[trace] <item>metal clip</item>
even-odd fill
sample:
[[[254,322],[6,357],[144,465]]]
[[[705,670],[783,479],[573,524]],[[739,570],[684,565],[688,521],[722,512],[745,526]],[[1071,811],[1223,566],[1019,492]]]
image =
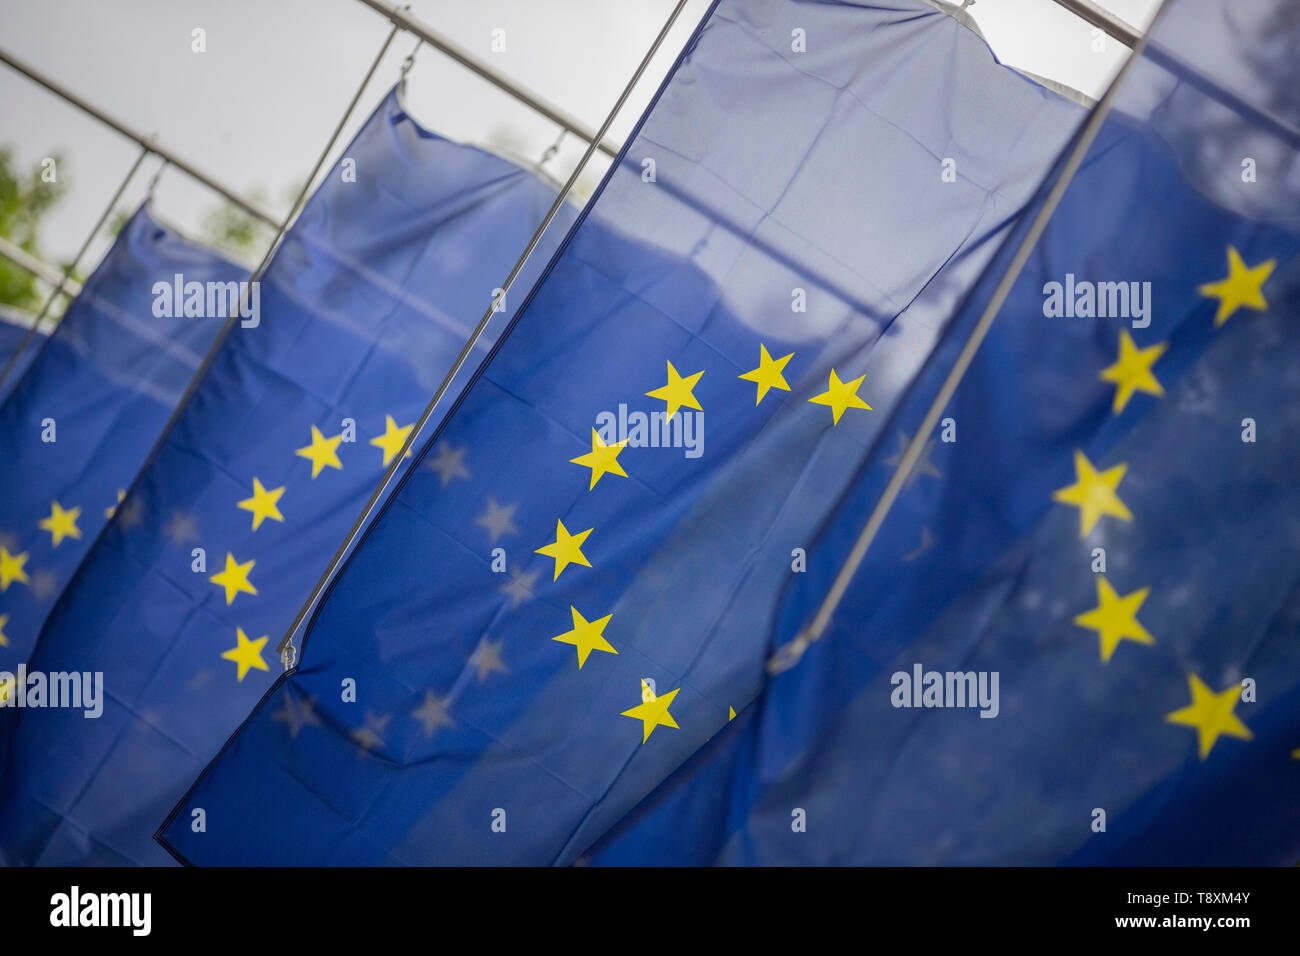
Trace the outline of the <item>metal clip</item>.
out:
[[[551,145],[547,147],[535,168],[540,171],[545,164],[556,155],[568,131],[562,128],[557,138]]]
[[[403,62],[400,71],[399,78],[404,80],[414,65],[416,55],[423,43],[423,39],[417,39],[417,42]]]
[[[811,642],[810,638],[801,633],[792,640],[781,647],[771,656],[766,665],[767,672],[772,676],[789,670],[798,664]]]
[[[163,172],[167,169],[170,164],[169,160],[164,160],[155,172],[150,181],[147,187],[146,197],[149,202],[153,199],[156,187]]]

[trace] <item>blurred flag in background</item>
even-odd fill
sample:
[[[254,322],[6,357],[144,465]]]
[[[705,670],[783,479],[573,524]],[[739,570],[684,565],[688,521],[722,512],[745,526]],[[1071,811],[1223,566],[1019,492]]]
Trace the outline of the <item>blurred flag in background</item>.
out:
[[[157,222],[144,205],[125,223],[115,242],[44,345],[38,335],[26,350],[27,370],[11,369],[12,390],[0,409],[0,615],[0,670],[10,671],[29,656],[47,614],[130,485],[229,314],[238,306],[240,282],[248,279],[247,271]],[[227,306],[207,315],[209,290]],[[134,505],[122,513],[122,521],[133,524],[141,517]],[[184,283],[197,299],[186,316]],[[182,298],[176,302],[176,277],[181,276]]]
[[[483,150],[453,143],[418,125],[403,108],[400,86],[387,95],[302,212],[260,282],[260,315],[234,329],[164,443],[119,511],[132,508],[133,521],[118,520],[102,537],[48,622],[29,665],[34,671],[103,671],[106,697],[102,717],[87,721],[78,710],[22,709],[5,712],[0,844],[13,863],[166,863],[167,856],[151,839],[159,822],[282,667],[274,650],[367,498],[554,200],[554,190],[536,175]],[[461,481],[465,466],[447,458],[428,473],[440,482]],[[526,290],[557,237],[518,281]],[[508,314],[502,311],[479,346],[483,354]],[[566,207],[557,224],[556,238],[574,215]]]

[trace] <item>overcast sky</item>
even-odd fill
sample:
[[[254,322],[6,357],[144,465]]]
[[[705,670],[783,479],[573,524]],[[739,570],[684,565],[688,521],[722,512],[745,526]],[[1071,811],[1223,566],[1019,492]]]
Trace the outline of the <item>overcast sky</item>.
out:
[[[287,212],[289,191],[306,176],[389,31],[388,21],[357,0],[4,0],[0,5],[0,48],[29,63],[240,192],[262,189],[272,212]],[[412,14],[522,85],[592,127],[598,127],[675,4],[673,0],[412,0]],[[136,156],[136,145],[0,64],[0,145],[12,145],[21,164],[35,164],[55,151],[64,153],[68,196],[50,217],[45,236],[47,259],[71,258]],[[1093,28],[1049,0],[978,0],[969,9],[1000,60],[1099,97],[1128,52],[1114,40],[1095,51]],[[437,51],[421,49],[408,81],[408,105],[422,123],[456,140],[509,145],[534,162],[559,133],[553,125]],[[172,169],[159,179],[154,208],[163,219],[194,236],[219,197]],[[690,0],[669,39],[612,128],[619,141],[629,132],[710,1]],[[331,163],[375,104],[394,83],[415,39],[399,32],[330,158]],[[1138,28],[1147,26],[1160,0],[1102,0],[1102,5]],[[547,169],[562,179],[580,157],[584,144],[570,136]],[[120,205],[130,210],[142,199],[158,160],[149,158]],[[207,52],[191,52],[191,31],[198,26],[206,31]],[[102,236],[81,269],[88,272],[108,244]],[[492,50],[493,29],[505,28],[505,51]]]

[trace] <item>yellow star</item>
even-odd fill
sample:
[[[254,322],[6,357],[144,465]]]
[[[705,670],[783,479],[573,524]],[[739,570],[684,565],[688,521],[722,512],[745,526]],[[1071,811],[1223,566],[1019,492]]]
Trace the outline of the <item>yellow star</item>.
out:
[[[1300,759],[1300,748],[1295,749],[1297,750],[1292,751],[1291,756],[1294,759]]]
[[[580,670],[591,652],[597,650],[614,654],[618,653],[603,636],[603,630],[612,617],[612,613],[594,621],[587,621],[577,609],[571,605],[571,613],[574,626],[572,630],[552,638],[552,640],[573,645],[577,648],[578,664]]]
[[[794,355],[791,353],[779,359],[773,360],[764,344],[760,343],[760,363],[757,368],[737,377],[757,383],[756,406],[760,403],[771,387],[789,391],[790,387],[782,374],[785,366]]]
[[[383,450],[383,466],[387,467],[401,449],[413,427],[415,423],[399,428],[391,415],[386,415],[386,429],[383,435],[370,439],[369,443]],[[411,457],[411,452],[408,448],[405,458]]]
[[[1166,715],[1166,721],[1196,728],[1198,735],[1200,759],[1205,760],[1220,734],[1251,741],[1253,734],[1233,712],[1236,703],[1240,698],[1241,686],[1237,683],[1216,694],[1195,674],[1191,674],[1188,681],[1193,701],[1189,706]]]
[[[590,528],[575,535],[570,535],[561,521],[557,520],[556,541],[536,550],[535,552],[555,559],[555,567],[553,580],[557,580],[561,572],[571,563],[592,567],[581,551],[581,546],[594,528]]]
[[[1096,630],[1099,636],[1102,662],[1108,662],[1120,642],[1126,638],[1139,643],[1150,645],[1155,643],[1154,639],[1137,620],[1136,615],[1149,593],[1150,588],[1143,588],[1121,598],[1103,575],[1097,577],[1098,606],[1092,610],[1073,618],[1075,625]]]
[[[51,533],[53,546],[57,547],[66,538],[81,539],[81,533],[76,524],[81,512],[80,506],[65,510],[57,501],[52,501],[52,509],[50,517],[39,520],[38,527]]]
[[[15,580],[24,584],[29,584],[29,578],[24,569],[28,556],[26,551],[11,555],[4,547],[0,545],[0,592],[7,591],[11,583]]]
[[[214,583],[224,587],[227,605],[232,604],[236,594],[242,592],[254,595],[258,593],[255,587],[248,581],[248,576],[255,563],[253,559],[241,564],[237,562],[232,554],[228,552],[224,570],[211,576],[210,580]]]
[[[9,619],[8,615],[0,614],[0,647],[8,646],[9,642],[8,639],[3,630]]]
[[[124,489],[117,490],[116,503],[110,506],[104,510],[105,517],[109,519],[113,518],[118,507],[127,495]]]
[[[643,685],[643,703],[629,710],[625,711],[620,715],[642,720],[643,724],[643,744],[647,741],[655,728],[660,725],[680,729],[668,709],[680,688],[668,692],[662,695],[656,696]]]
[[[666,386],[644,393],[649,397],[663,399],[667,404],[667,418],[671,419],[682,406],[698,410],[703,410],[693,395],[693,388],[704,374],[703,370],[683,379],[677,372],[672,363],[668,360],[667,365],[668,380]]]
[[[1091,532],[1102,515],[1110,515],[1126,521],[1132,521],[1132,514],[1116,494],[1116,489],[1126,472],[1128,464],[1121,464],[1099,473],[1080,450],[1076,450],[1074,456],[1076,483],[1053,492],[1053,500],[1080,507],[1080,538],[1084,537]]]
[[[729,707],[729,713],[728,720],[729,722],[736,717],[736,712],[733,707]]]
[[[264,487],[258,478],[254,477],[253,482],[253,496],[237,502],[237,508],[253,513],[252,530],[256,531],[264,520],[268,518],[282,523],[284,519],[278,508],[278,503],[285,490],[283,486],[269,491]]]
[[[627,478],[626,473],[617,460],[617,456],[627,444],[627,439],[609,446],[601,440],[597,431],[592,428],[592,452],[570,460],[572,462],[591,469],[589,490],[594,489],[599,479],[606,473],[610,473]]]
[[[327,439],[314,424],[311,428],[312,439],[311,444],[297,450],[294,454],[312,461],[312,480],[327,466],[341,470],[342,466],[337,454],[337,449],[342,440],[342,434]]]
[[[250,669],[270,670],[260,654],[269,637],[265,635],[255,640],[250,640],[241,628],[237,628],[237,646],[222,653],[221,658],[234,662],[237,666],[237,680],[241,682]]]
[[[1139,390],[1159,397],[1164,395],[1163,388],[1152,372],[1151,367],[1167,349],[1168,343],[1158,343],[1143,349],[1138,349],[1128,331],[1121,330],[1119,355],[1115,363],[1102,370],[1099,375],[1101,380],[1115,383],[1117,387],[1113,402],[1113,413],[1117,415],[1121,413],[1134,393]]]
[[[865,375],[846,383],[838,378],[836,371],[832,369],[829,376],[828,391],[809,399],[811,403],[831,406],[833,413],[833,424],[837,424],[845,410],[852,408],[872,410],[870,406],[855,394],[865,378]]]
[[[1270,259],[1254,267],[1247,267],[1235,247],[1229,245],[1228,250],[1229,275],[1218,282],[1201,285],[1197,290],[1202,296],[1219,298],[1219,302],[1215,317],[1215,328],[1222,326],[1239,307],[1246,307],[1264,312],[1268,306],[1262,292],[1262,284],[1268,280],[1276,265],[1276,260]]]

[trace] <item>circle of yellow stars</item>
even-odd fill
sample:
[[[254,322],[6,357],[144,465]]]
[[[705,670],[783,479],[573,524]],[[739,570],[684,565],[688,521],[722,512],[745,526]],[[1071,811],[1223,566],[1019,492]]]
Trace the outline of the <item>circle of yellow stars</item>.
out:
[[[574,646],[580,671],[595,651],[616,656],[619,652],[605,635],[614,616],[612,612],[590,620],[576,606],[570,605],[571,628],[550,640]],[[694,391],[705,374],[705,369],[683,375],[670,359],[665,361],[666,383],[643,394],[665,402],[664,420],[670,420],[683,409],[704,410]],[[629,441],[606,442],[594,427],[590,436],[590,451],[568,460],[589,470],[587,491],[592,492],[605,477],[629,477],[620,458]],[[652,681],[641,678],[641,702],[620,714],[642,722],[642,743],[647,743],[658,726],[679,729],[670,709],[681,688],[657,694]],[[561,519],[557,519],[554,539],[533,552],[553,559],[553,582],[570,566],[593,567],[584,549],[595,528],[572,532]],[[829,372],[826,390],[807,399],[809,403],[829,407],[834,428],[850,410],[873,410],[858,394],[866,375],[843,381],[833,367]],[[736,376],[755,385],[755,406],[760,406],[773,390],[791,392],[785,372],[795,353],[773,358],[765,342],[759,342],[758,366]],[[728,706],[728,721],[735,718],[735,709]],[[490,510],[500,511],[501,507],[492,500]]]

